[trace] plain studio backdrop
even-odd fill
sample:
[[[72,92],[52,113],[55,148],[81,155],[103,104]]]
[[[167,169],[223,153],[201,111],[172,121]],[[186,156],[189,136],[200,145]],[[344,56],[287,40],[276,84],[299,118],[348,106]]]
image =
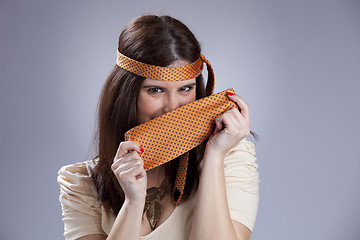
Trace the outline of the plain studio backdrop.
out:
[[[1,160],[0,175],[1,202],[0,207],[0,239],[63,239],[63,226],[59,200],[59,187],[56,181],[58,169],[63,165],[83,161],[93,157],[92,143],[98,98],[103,83],[115,64],[118,37],[125,24],[137,16],[148,13],[172,15],[187,24],[202,44],[203,53],[214,67],[216,79],[216,93],[231,87],[250,104],[252,128],[261,138],[255,142],[260,175],[260,205],[252,239],[260,240],[265,239],[359,239],[360,206],[360,146],[359,141],[360,105],[360,1],[336,0],[192,1],[146,1],[32,0],[0,0],[0,107]]]

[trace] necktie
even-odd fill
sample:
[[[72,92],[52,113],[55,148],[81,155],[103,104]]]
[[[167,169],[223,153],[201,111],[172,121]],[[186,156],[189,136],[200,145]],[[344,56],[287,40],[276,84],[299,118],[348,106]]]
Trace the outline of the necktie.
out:
[[[183,194],[186,178],[188,162],[188,151],[192,149],[200,144],[209,137],[213,130],[215,117],[230,109],[238,106],[228,98],[226,92],[235,92],[231,89],[227,90],[211,96],[203,98],[175,109],[143,124],[136,126],[125,133],[125,141],[136,141],[142,146],[145,151],[140,155],[144,163],[144,169],[149,170],[168,162],[177,157],[181,156],[175,183],[174,196],[175,205],[179,204]]]
[[[179,81],[191,79],[200,75],[203,69],[203,63],[206,63],[208,72],[208,79],[206,89],[208,97],[203,98],[175,109],[158,117],[131,129],[125,133],[125,140],[138,142],[145,151],[141,155],[144,165],[144,169],[147,171],[170,161],[180,156],[180,160],[174,187],[174,201],[177,206],[180,202],[184,191],[188,162],[188,152],[209,137],[213,130],[215,117],[230,109],[238,106],[227,97],[226,92],[235,92],[231,89],[212,95],[214,88],[214,74],[211,65],[202,54],[199,59],[193,63],[182,67],[162,67],[139,62],[124,55],[117,51],[117,65],[124,69],[140,76],[156,80],[165,81]]]

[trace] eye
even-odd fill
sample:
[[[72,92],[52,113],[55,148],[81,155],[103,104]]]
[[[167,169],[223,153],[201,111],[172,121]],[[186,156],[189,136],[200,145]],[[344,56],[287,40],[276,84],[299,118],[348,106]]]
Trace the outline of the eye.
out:
[[[184,91],[185,92],[189,91],[193,89],[193,86],[189,85],[187,85],[182,87],[178,90],[180,91]]]
[[[152,87],[147,90],[149,93],[156,93],[163,92],[163,89],[162,89],[158,87]]]

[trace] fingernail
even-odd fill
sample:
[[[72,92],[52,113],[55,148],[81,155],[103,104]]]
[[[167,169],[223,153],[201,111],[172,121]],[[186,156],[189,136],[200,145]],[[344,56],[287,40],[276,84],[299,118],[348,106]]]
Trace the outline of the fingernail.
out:
[[[226,92],[227,95],[232,96],[235,94],[231,92]]]
[[[141,152],[142,154],[144,151],[144,149],[140,146],[139,145],[139,149]]]

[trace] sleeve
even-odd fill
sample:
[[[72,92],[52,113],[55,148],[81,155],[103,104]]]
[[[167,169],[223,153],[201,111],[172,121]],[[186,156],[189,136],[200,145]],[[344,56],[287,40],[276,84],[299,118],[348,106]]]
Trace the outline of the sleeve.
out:
[[[244,139],[238,143],[239,144],[232,148],[227,154],[224,160],[224,168],[226,184],[226,188],[228,203],[231,219],[239,222],[246,226],[251,231],[253,231],[257,213],[259,200],[259,180],[258,165],[254,162],[256,161],[254,144]]]
[[[64,226],[64,235],[65,239],[70,240],[77,239],[84,236],[92,234],[105,234],[102,228],[101,221],[102,220],[101,213],[101,208],[95,198],[95,192],[89,174],[86,163],[79,163],[77,164],[69,165],[62,167],[59,171],[57,180],[60,186],[60,195],[59,199],[61,203]]]

